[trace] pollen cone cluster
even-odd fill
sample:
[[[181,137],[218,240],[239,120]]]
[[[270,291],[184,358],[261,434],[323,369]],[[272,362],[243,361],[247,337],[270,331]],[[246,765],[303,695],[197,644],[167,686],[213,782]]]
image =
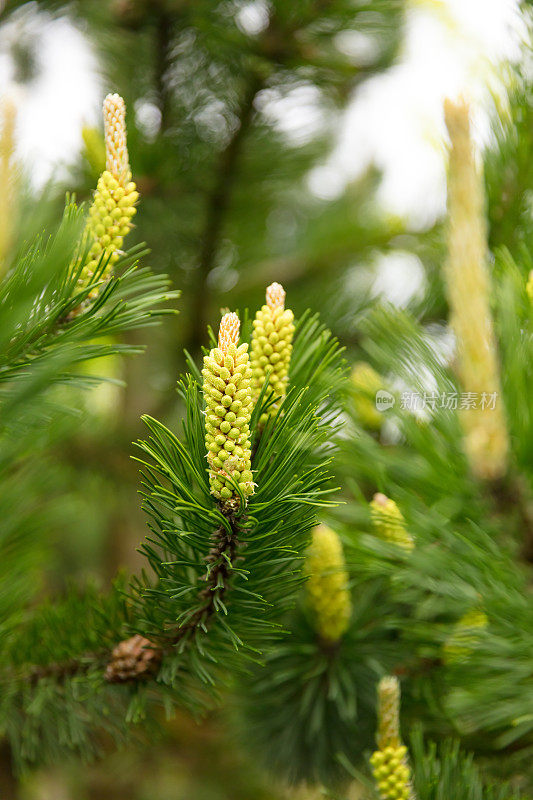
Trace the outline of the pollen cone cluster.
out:
[[[395,544],[407,551],[411,551],[414,547],[414,541],[406,528],[404,517],[395,502],[382,493],[376,493],[373,498],[370,504],[371,516],[372,523],[375,531],[378,536],[387,542]]]
[[[380,430],[383,420],[383,415],[377,411],[375,402],[376,394],[380,389],[383,389],[383,382],[380,376],[370,365],[365,362],[358,362],[353,368],[351,376],[351,381],[353,390],[354,406],[359,420],[364,427],[373,430]]]
[[[316,631],[324,642],[332,644],[337,642],[348,629],[351,615],[351,600],[348,588],[348,575],[346,571],[341,541],[335,531],[324,525],[318,525],[313,531],[311,544],[308,550],[306,560],[306,571],[309,577],[306,585],[308,602],[314,616]]]
[[[86,240],[90,245],[88,260],[84,267],[80,279],[81,285],[86,285],[92,278],[102,258],[107,262],[101,278],[109,276],[122,248],[124,238],[132,228],[132,219],[136,212],[135,205],[139,197],[134,181],[132,183],[126,141],[125,106],[123,99],[117,94],[110,94],[104,100],[103,109],[105,132],[106,160],[106,169],[99,178],[86,228]]]
[[[205,356],[202,374],[204,378],[204,395],[206,407],[206,443],[211,493],[229,510],[236,510],[241,506],[237,485],[246,499],[254,490],[251,468],[251,448],[249,424],[253,406],[250,385],[252,371],[249,364],[248,344],[238,345],[240,322],[235,312],[223,315],[220,325],[218,346]]]
[[[526,289],[530,300],[533,305],[533,269],[529,274],[528,280],[526,285]]]
[[[483,479],[496,479],[505,473],[507,461],[508,439],[502,404],[498,360],[490,308],[490,283],[487,265],[486,225],[484,215],[484,201],[481,177],[476,168],[471,138],[468,108],[466,104],[447,101],[445,105],[445,116],[451,144],[448,184],[448,256],[445,273],[451,316],[450,321],[457,341],[457,373],[464,391],[475,393],[479,401],[482,396],[497,395],[497,401],[494,408],[490,403],[484,409],[479,406],[461,410],[460,414],[465,440],[465,450],[474,474]]]
[[[447,641],[443,644],[443,660],[449,664],[458,663],[467,659],[476,643],[479,639],[480,632],[488,626],[488,618],[484,611],[478,608],[470,610],[459,619]]]
[[[266,302],[256,314],[253,324],[253,334],[251,350],[252,384],[254,401],[256,401],[268,376],[270,388],[279,400],[270,406],[267,414],[262,415],[260,422],[264,424],[269,415],[275,414],[286,391],[294,330],[294,315],[290,309],[285,309],[285,292],[280,283],[273,283],[266,289]]]
[[[386,676],[380,682],[378,688],[378,723],[377,744],[379,749],[373,753],[370,760],[381,800],[415,800],[411,784],[411,773],[407,759],[407,748],[402,744],[400,735],[399,722],[400,690],[398,680],[391,676]]]

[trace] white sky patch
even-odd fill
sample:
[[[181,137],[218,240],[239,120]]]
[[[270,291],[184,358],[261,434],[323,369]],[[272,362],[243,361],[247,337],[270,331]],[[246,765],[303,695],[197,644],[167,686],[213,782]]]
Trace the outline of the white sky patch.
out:
[[[355,30],[346,30],[339,33],[335,38],[335,44],[338,50],[351,59],[354,64],[361,66],[371,65],[374,62],[380,51],[379,42],[374,38]]]
[[[255,105],[269,123],[273,125],[286,136],[292,146],[302,145],[312,140],[327,128],[327,117],[320,91],[315,85],[308,83],[301,84],[284,93],[277,89],[265,89],[258,94]]]
[[[237,15],[237,24],[239,28],[249,35],[257,35],[263,31],[268,25],[269,19],[269,12],[267,3],[262,0],[253,0],[253,2],[245,3]]]
[[[405,251],[398,250],[390,253],[379,255],[377,259],[375,275],[372,291],[375,296],[383,297],[398,307],[404,307],[416,296],[423,296],[425,284],[425,270],[418,256]]]
[[[346,177],[336,166],[334,162],[316,167],[310,173],[308,177],[308,187],[313,194],[317,197],[324,200],[333,200],[341,195],[346,185]]]
[[[162,116],[160,109],[154,103],[144,100],[138,100],[135,104],[135,119],[137,127],[141,130],[146,139],[153,141],[157,136],[160,129]]]
[[[345,113],[334,150],[327,163],[314,170],[309,177],[309,188],[320,197],[329,198],[341,193],[347,181],[355,179],[373,162],[384,174],[377,198],[388,213],[405,217],[414,228],[428,227],[443,213],[445,205],[445,176],[443,98],[463,96],[471,102],[474,114],[474,133],[480,145],[488,139],[489,125],[486,110],[490,97],[490,90],[497,91],[503,60],[515,61],[520,58],[525,26],[519,14],[517,0],[420,0],[411,2],[407,15],[405,39],[399,62],[385,73],[372,79],[361,87]],[[334,173],[342,178],[335,181]]]
[[[41,186],[57,172],[61,175],[78,154],[82,144],[81,131],[84,124],[100,124],[102,92],[98,75],[98,63],[85,37],[70,21],[63,17],[54,19],[31,4],[15,14],[0,27],[0,85],[4,93],[12,97],[17,107],[17,152],[23,163],[28,166],[34,185]],[[22,29],[29,34],[38,37],[38,68],[35,80],[28,85],[21,86],[14,82],[13,67],[9,54],[10,45],[19,36]]]

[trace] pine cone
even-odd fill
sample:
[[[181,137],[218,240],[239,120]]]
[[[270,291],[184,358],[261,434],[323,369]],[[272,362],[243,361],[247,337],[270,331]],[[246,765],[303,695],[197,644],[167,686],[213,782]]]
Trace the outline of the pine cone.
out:
[[[113,649],[111,659],[106,669],[105,678],[109,683],[123,683],[147,678],[155,673],[160,663],[162,655],[160,650],[153,645],[148,639],[137,634],[130,638],[122,641]]]

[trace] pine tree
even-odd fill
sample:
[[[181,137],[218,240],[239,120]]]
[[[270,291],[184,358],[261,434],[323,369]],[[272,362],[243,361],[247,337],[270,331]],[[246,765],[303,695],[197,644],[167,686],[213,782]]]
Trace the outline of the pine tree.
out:
[[[354,83],[388,63],[397,45],[401,4],[375,1],[354,10],[351,3],[271,3],[255,35],[236,25],[239,4],[135,2],[72,5],[96,30],[117,33],[113,50],[129,97],[157,106],[161,121],[152,143],[135,122],[131,163],[125,149],[124,104],[114,93],[105,100],[107,163],[101,164],[100,135],[84,137],[99,178],[88,209],[68,200],[62,222],[54,224],[55,201],[21,193],[13,169],[10,110],[4,112],[0,167],[10,193],[0,233],[1,564],[0,726],[20,771],[74,754],[85,759],[101,752],[110,735],[120,742],[178,708],[200,715],[221,706],[242,747],[274,783],[318,787],[323,796],[348,797],[353,779],[372,798],[508,800],[531,794],[533,620],[528,598],[533,535],[530,456],[533,451],[529,152],[531,133],[527,78],[516,74],[508,124],[502,124],[484,160],[485,179],[476,165],[467,105],[446,105],[450,147],[447,225],[410,241],[425,260],[430,296],[403,309],[362,299],[345,352],[334,334],[347,332],[341,304],[330,303],[331,269],[342,283],[352,257],[389,242],[398,227],[373,218],[366,227],[353,219],[374,186],[372,174],[336,202],[316,206],[294,187],[325,150],[322,141],[292,149],[266,120],[267,98],[306,80],[340,106]],[[162,338],[174,376],[181,361],[188,371],[178,380],[178,414],[145,414],[136,454],[148,531],[140,547],[145,569],[104,589],[86,582],[49,587],[44,565],[59,512],[56,449],[79,427],[80,397],[101,381],[93,365],[139,349],[122,335],[160,320],[175,297],[166,278],[136,265],[144,247],[121,248],[153,226],[157,261],[185,279],[186,313],[179,318],[188,350],[181,359],[171,324]],[[382,49],[367,70],[347,64],[334,47],[335,36],[352,24],[381,33]],[[280,208],[297,212],[295,228],[277,247],[265,234]],[[234,270],[241,280],[222,297],[237,312],[217,308],[216,282]],[[444,354],[435,330],[454,334],[455,357]],[[206,130],[201,111],[217,118],[221,132],[210,142]],[[174,251],[193,269],[176,271]],[[380,390],[389,399],[388,411],[375,405]],[[301,311],[314,293],[313,311]]]

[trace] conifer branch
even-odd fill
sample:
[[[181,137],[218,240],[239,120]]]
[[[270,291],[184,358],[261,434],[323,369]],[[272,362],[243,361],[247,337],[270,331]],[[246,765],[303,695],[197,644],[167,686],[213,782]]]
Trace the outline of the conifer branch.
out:
[[[54,662],[44,665],[32,665],[24,676],[24,680],[28,682],[30,686],[35,686],[39,681],[51,678],[60,683],[69,678],[86,673],[105,658],[105,650],[98,654],[95,653],[87,654],[84,659],[78,658],[69,659],[62,662]]]
[[[198,605],[183,624],[173,629],[161,630],[160,635],[149,640],[138,634],[122,640],[110,651],[103,648],[77,657],[45,664],[30,665],[21,672],[11,675],[34,689],[41,680],[52,679],[60,684],[68,679],[99,670],[107,683],[129,683],[142,682],[154,678],[164,657],[170,654],[197,630],[207,631],[211,618],[225,605],[224,598],[231,589],[231,577],[243,546],[239,538],[242,528],[235,516],[231,513],[227,515],[228,526],[220,525],[211,536],[212,546],[205,558],[205,571],[197,595]]]
[[[238,537],[240,529],[235,518],[231,513],[228,517],[230,531],[224,526],[218,527],[211,536],[212,546],[205,559],[206,571],[203,580],[206,584],[198,592],[199,605],[184,624],[172,631],[162,631],[160,639],[152,641],[138,635],[122,641],[114,648],[105,670],[105,679],[110,683],[127,683],[143,680],[155,673],[165,654],[170,654],[174,648],[198,629],[206,632],[211,619],[224,603],[224,597],[231,587],[230,580],[234,563],[241,545]]]

